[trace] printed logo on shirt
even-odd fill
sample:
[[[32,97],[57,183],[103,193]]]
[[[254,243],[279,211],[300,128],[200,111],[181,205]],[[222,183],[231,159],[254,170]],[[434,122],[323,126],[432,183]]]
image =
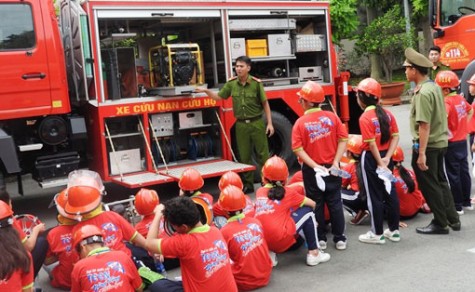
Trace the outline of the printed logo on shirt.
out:
[[[259,225],[254,223],[247,224],[247,229],[238,232],[233,235],[234,240],[240,245],[243,256],[246,256],[253,250],[257,247],[262,245],[263,241],[262,234],[262,230]]]
[[[256,209],[255,215],[256,217],[260,215],[266,214],[270,214],[275,212],[275,210],[274,206],[271,202],[271,201],[266,198],[257,198],[255,205],[255,211]]]
[[[309,133],[310,143],[312,143],[315,141],[330,135],[331,131],[331,129],[334,125],[333,121],[329,118],[325,116],[321,116],[323,117],[319,117],[317,121],[311,121],[304,123],[304,126],[308,133]]]
[[[86,274],[87,279],[91,285],[92,290],[96,292],[103,291],[108,291],[123,286],[123,281],[120,274],[125,274],[125,270],[120,262],[112,261],[107,263],[107,268],[99,268],[88,270]]]
[[[371,121],[375,129],[375,134],[381,134],[380,126],[379,121],[377,117],[374,118],[373,117]]]
[[[244,209],[243,208],[243,213],[247,215],[248,214],[254,210],[254,206],[251,200],[247,198],[246,199],[246,205]]]
[[[66,233],[68,234],[61,234],[60,237],[60,241],[64,248],[67,253],[70,253],[72,249],[72,234],[70,233]]]
[[[208,278],[212,276],[216,272],[220,269],[228,264],[229,260],[226,243],[222,240],[218,240],[214,241],[214,245],[215,246],[200,252],[204,270],[205,270],[205,277]]]
[[[106,245],[106,246],[110,247],[114,246],[117,240],[117,236],[116,234],[119,230],[117,226],[114,224],[110,222],[108,222],[101,225],[101,229],[102,229],[105,235],[104,241]]]
[[[399,184],[401,188],[402,189],[404,194],[407,194],[408,193],[408,189],[407,185],[401,177],[396,177],[396,184]]]
[[[465,109],[465,105],[464,102],[459,103],[461,104],[457,104],[456,103],[455,108],[457,115],[458,121],[462,121],[461,120],[466,118],[467,117],[467,113]]]

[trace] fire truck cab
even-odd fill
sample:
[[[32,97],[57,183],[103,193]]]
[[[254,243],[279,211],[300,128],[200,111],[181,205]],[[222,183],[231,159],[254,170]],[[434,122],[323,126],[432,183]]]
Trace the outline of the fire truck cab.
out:
[[[344,121],[349,122],[347,74],[337,72],[336,55],[331,42],[328,2],[286,1],[174,1],[89,0],[83,1],[63,0],[60,5],[61,43],[52,5],[39,0],[1,1],[0,8],[0,63],[9,65],[0,74],[0,83],[9,83],[0,89],[0,126],[1,159],[5,173],[31,172],[45,186],[52,184],[74,168],[87,167],[100,173],[103,179],[132,188],[178,180],[185,167],[195,167],[206,177],[217,176],[231,169],[239,172],[253,170],[255,166],[238,163],[234,151],[234,119],[231,99],[217,102],[193,91],[197,86],[218,90],[232,76],[236,57],[247,54],[253,61],[251,74],[262,80],[270,105],[276,133],[269,140],[271,152],[293,163],[296,159],[290,148],[292,123],[303,113],[295,94],[308,79],[322,84],[329,105],[335,106]],[[28,39],[16,46],[16,39]],[[65,97],[68,88],[69,98]]]

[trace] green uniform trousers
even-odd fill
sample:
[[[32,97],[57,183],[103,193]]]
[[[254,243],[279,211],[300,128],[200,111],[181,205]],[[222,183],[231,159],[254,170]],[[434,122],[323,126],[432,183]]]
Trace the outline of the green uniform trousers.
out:
[[[416,163],[419,155],[419,152],[413,150],[412,161],[412,166],[421,190],[434,216],[433,223],[445,228],[450,224],[459,222],[459,216],[456,211],[453,198],[448,183],[444,167],[444,158],[447,148],[426,148],[426,164],[429,170],[425,171],[420,170]]]
[[[268,141],[267,140],[265,123],[261,118],[248,123],[238,120],[236,123],[235,130],[238,153],[239,153],[240,162],[246,164],[253,164],[252,157],[252,152],[255,151],[258,165],[255,165],[259,171],[269,157]],[[243,173],[243,182],[244,186],[253,189],[254,177],[254,172]]]

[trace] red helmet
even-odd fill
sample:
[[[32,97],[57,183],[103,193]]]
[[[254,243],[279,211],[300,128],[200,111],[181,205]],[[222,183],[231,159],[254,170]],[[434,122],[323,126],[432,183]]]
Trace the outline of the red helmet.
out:
[[[281,158],[277,156],[273,156],[266,161],[262,169],[262,173],[264,177],[268,180],[273,181],[280,181],[284,182],[288,179],[289,173],[288,168],[285,161]]]
[[[159,203],[159,198],[157,192],[153,190],[143,188],[139,190],[135,196],[135,207],[139,215],[147,215],[153,213],[153,212],[155,208]]]
[[[103,242],[103,234],[102,230],[98,227],[94,225],[88,224],[89,225],[84,225],[79,228],[73,235],[72,246],[73,248],[77,248],[78,244],[80,243],[84,240],[93,237],[91,242]]]
[[[68,214],[64,210],[67,204],[68,200],[68,188],[64,189],[60,192],[56,194],[53,200],[50,205],[51,208],[54,204],[55,205],[58,212],[61,216],[71,219],[75,219],[75,216]]]
[[[381,86],[379,82],[372,78],[366,78],[359,82],[357,89],[358,91],[362,91],[366,93],[374,96],[378,99],[381,98]]]
[[[393,154],[392,158],[394,162],[402,162],[404,159],[404,153],[401,147],[399,146],[398,145],[394,153]]]
[[[200,213],[200,220],[202,224],[206,224],[211,225],[213,221],[212,205],[211,207],[208,203],[208,202],[201,197],[197,196],[193,196],[195,197],[191,197],[191,198],[196,205]]]
[[[224,210],[229,212],[243,210],[246,206],[246,199],[242,190],[234,185],[229,185],[221,191],[219,199],[219,204],[222,208]]]
[[[362,143],[363,145],[362,136],[360,135],[350,135],[349,138],[347,146],[348,150],[349,151],[354,154],[359,155],[361,155],[362,151]]]
[[[468,81],[467,79],[467,83],[471,85],[475,85],[475,74],[473,75],[472,76]]]
[[[6,218],[11,217],[13,216],[13,212],[11,208],[8,204],[3,201],[0,200],[0,220],[2,220]],[[11,225],[10,223],[9,225]]]
[[[85,214],[90,212],[97,208],[101,203],[101,194],[97,188],[89,186],[75,186],[73,187],[69,187],[67,191],[68,193],[68,199],[64,209],[66,213],[73,215]]]
[[[325,99],[324,91],[322,87],[317,83],[313,81],[307,81],[298,93],[296,94],[300,97],[310,102],[316,103],[320,103],[324,101]]]
[[[188,168],[183,171],[183,172],[178,183],[180,189],[184,190],[185,191],[193,191],[198,190],[204,185],[204,181],[200,173],[196,170],[192,168]]]
[[[218,184],[220,192],[221,191],[223,191],[225,187],[229,186],[227,185],[232,185],[237,187],[242,190],[243,188],[243,184],[241,179],[239,175],[236,173],[232,171],[227,171],[229,172],[224,173],[220,179]]]
[[[445,71],[441,71],[437,74],[435,78],[435,82],[442,88],[455,88],[459,86],[460,82],[459,78],[458,77],[453,71],[447,70]]]

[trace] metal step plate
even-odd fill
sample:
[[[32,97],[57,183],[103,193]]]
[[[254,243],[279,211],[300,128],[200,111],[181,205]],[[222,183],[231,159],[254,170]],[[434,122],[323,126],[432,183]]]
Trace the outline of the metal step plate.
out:
[[[210,161],[189,165],[188,163],[186,166],[170,168],[166,174],[167,175],[179,179],[183,171],[187,168],[193,168],[200,172],[203,178],[219,176],[229,171],[242,172],[251,171],[255,169],[256,166],[239,163],[234,162],[226,160],[219,160],[217,161]],[[165,174],[162,170],[161,173]]]
[[[119,176],[112,177],[112,181],[120,185],[130,188],[135,188],[147,186],[154,185],[175,181],[172,177],[159,174],[150,172],[143,172],[130,175],[123,175],[123,179]]]

